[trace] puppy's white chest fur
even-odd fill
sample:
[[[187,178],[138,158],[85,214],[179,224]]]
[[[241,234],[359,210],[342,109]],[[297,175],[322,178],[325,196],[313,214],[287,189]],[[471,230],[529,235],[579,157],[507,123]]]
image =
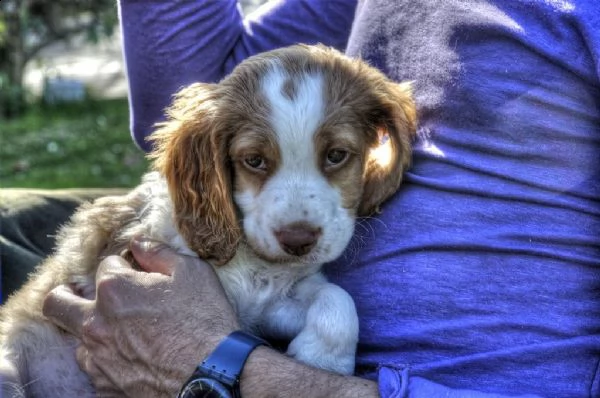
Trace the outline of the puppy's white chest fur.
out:
[[[327,285],[327,281],[318,270],[320,264],[273,264],[258,258],[246,244],[242,244],[233,259],[224,266],[215,269],[230,301],[235,308],[243,328],[251,332],[275,338],[290,338],[299,333],[304,323],[307,309],[311,304],[312,298],[306,296],[306,291],[322,288]]]

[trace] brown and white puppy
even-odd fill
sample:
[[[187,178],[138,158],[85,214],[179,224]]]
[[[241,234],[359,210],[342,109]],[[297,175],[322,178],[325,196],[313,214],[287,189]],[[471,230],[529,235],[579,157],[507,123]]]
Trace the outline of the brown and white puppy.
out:
[[[327,282],[320,272],[322,264],[338,258],[348,244],[354,229],[355,218],[376,212],[380,204],[397,190],[410,157],[410,142],[415,130],[415,110],[408,85],[391,82],[382,73],[359,60],[352,60],[327,47],[299,45],[254,56],[243,62],[219,84],[196,83],[179,92],[168,112],[168,120],[160,125],[152,137],[156,149],[152,156],[156,171],[147,174],[140,185],[126,196],[103,198],[82,207],[60,233],[55,254],[46,261],[19,292],[12,296],[1,311],[1,344],[0,369],[4,374],[4,388],[17,387],[28,396],[94,396],[93,388],[74,360],[75,339],[50,324],[41,313],[43,298],[54,287],[65,282],[76,286],[82,294],[94,296],[96,264],[106,255],[123,253],[132,237],[142,234],[167,243],[183,253],[210,260],[245,330],[268,337],[291,340],[287,354],[310,365],[344,374],[353,373],[359,322],[352,299],[342,288]],[[379,151],[388,156],[385,163],[376,155]]]

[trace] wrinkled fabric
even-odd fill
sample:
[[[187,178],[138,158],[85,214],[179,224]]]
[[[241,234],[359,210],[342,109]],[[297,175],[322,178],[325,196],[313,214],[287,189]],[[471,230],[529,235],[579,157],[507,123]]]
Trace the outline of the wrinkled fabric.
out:
[[[397,80],[413,80],[421,120],[412,169],[406,175],[406,183],[378,217],[359,223],[355,240],[345,257],[329,268],[330,277],[354,295],[362,323],[357,369],[374,378],[379,367],[409,368],[411,374],[451,387],[512,395],[529,393],[547,397],[600,397],[598,374],[600,351],[600,95],[599,79],[600,7],[592,1],[471,1],[396,0],[387,2],[366,0],[358,6],[357,17],[348,46],[348,54],[362,56]]]

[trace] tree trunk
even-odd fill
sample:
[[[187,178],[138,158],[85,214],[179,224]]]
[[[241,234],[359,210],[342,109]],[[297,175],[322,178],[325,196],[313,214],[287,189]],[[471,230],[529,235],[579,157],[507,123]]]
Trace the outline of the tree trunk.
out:
[[[8,62],[6,70],[8,80],[7,89],[4,94],[0,97],[1,115],[8,118],[15,117],[22,113],[25,108],[24,75],[25,62],[26,58],[25,50],[23,23],[26,16],[27,8],[27,0],[13,0],[13,7],[7,7],[5,18],[6,27],[8,32],[6,46],[8,57]]]

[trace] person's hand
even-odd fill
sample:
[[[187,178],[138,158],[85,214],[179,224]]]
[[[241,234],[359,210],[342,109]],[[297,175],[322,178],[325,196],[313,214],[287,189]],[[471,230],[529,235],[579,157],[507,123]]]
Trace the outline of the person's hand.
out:
[[[198,259],[177,254],[171,249],[154,241],[138,239],[131,242],[132,255],[146,272],[135,271],[122,257],[112,256],[102,261],[97,272],[96,300],[88,300],[78,296],[66,286],[61,286],[50,292],[44,303],[43,312],[54,323],[81,339],[81,344],[77,350],[77,359],[82,369],[90,376],[99,396],[174,396],[199,362],[227,335],[238,328],[237,319],[212,268]]]

